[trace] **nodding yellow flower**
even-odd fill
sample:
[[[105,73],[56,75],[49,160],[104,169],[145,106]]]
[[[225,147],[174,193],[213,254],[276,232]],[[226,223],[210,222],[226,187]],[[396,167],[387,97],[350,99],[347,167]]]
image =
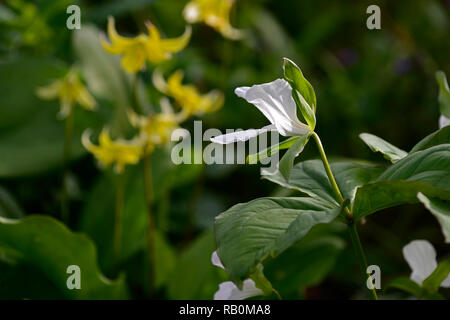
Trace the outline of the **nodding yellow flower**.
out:
[[[213,112],[221,108],[224,103],[224,94],[218,90],[213,90],[204,95],[200,94],[196,87],[192,85],[183,85],[182,82],[184,74],[179,70],[175,72],[168,78],[167,83],[164,79],[162,74],[158,69],[153,74],[153,82],[156,88],[168,96],[172,97],[181,108],[181,118],[186,118],[193,115],[201,115]]]
[[[233,40],[237,40],[243,38],[243,32],[232,27],[230,23],[230,10],[235,0],[191,0],[186,6],[183,12],[185,19],[188,23],[192,23],[203,22],[218,31],[225,37]]]
[[[128,38],[120,36],[115,29],[115,22],[113,17],[109,17],[107,29],[108,36],[111,43],[107,42],[103,35],[100,40],[103,47],[106,51],[112,54],[122,55],[121,65],[128,73],[136,73],[144,67],[147,60],[156,64],[171,58],[172,53],[180,51],[186,46],[189,41],[191,34],[191,27],[187,26],[183,35],[177,38],[165,39],[161,38],[160,33],[154,25],[147,21],[146,25],[149,35],[141,34],[134,38]]]
[[[171,135],[173,131],[179,128],[179,123],[180,119],[178,115],[167,109],[168,101],[163,101],[162,103],[166,108],[163,107],[163,113],[155,113],[148,116],[142,116],[137,114],[130,110],[128,112],[128,116],[131,124],[140,131],[140,137],[145,145],[145,153],[147,154],[153,151],[154,147],[169,143],[171,139]]]
[[[37,88],[36,92],[39,97],[46,100],[59,99],[60,103],[60,109],[59,116],[63,118],[67,117],[72,111],[75,105],[78,104],[85,109],[90,110],[94,110],[96,107],[96,102],[81,81],[79,74],[72,68],[64,77],[53,82],[47,86]]]
[[[100,164],[106,167],[112,164],[116,165],[114,169],[116,173],[122,173],[126,165],[131,164],[137,164],[141,158],[143,151],[141,139],[126,140],[120,139],[113,141],[110,136],[108,130],[103,129],[99,137],[99,145],[94,145],[90,140],[91,133],[89,129],[84,131],[82,138],[82,143],[85,148],[94,155],[96,159],[100,162]]]

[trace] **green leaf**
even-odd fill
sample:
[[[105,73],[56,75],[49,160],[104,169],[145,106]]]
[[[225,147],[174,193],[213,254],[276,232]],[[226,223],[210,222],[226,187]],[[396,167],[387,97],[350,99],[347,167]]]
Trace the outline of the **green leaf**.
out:
[[[443,71],[439,71],[437,72],[436,73],[436,79],[438,83],[439,87],[439,94],[438,99],[440,106],[440,113],[448,118],[450,118],[450,91],[446,76],[444,72]]]
[[[271,156],[275,154],[281,150],[290,148],[299,138],[300,137],[291,137],[275,145],[270,146],[270,147],[263,150],[258,153],[249,155],[247,156],[246,163],[254,164],[261,160]]]
[[[184,250],[178,259],[176,267],[170,278],[168,285],[168,294],[171,299],[212,299],[215,293],[219,288],[219,283],[228,280],[226,274],[221,268],[214,266],[211,262],[211,254],[216,250],[213,232],[206,232],[201,235],[191,243],[189,247]]]
[[[438,221],[441,226],[442,231],[445,237],[445,241],[450,244],[450,203],[447,201],[443,201],[439,199],[426,197],[425,195],[419,192],[417,196],[418,198],[431,213],[436,217]]]
[[[307,143],[308,143],[311,133],[310,133],[300,137],[289,149],[283,156],[280,161],[279,164],[279,170],[280,172],[286,180],[289,180],[290,173],[293,166],[294,160],[303,150]]]
[[[404,277],[401,277],[394,279],[387,284],[385,288],[385,291],[389,289],[394,288],[399,289],[408,293],[416,297],[420,297],[422,294],[422,288],[415,282],[408,278]]]
[[[438,264],[437,268],[424,280],[421,287],[429,293],[436,293],[438,290],[441,284],[448,276],[450,272],[450,259],[446,259]]]
[[[322,234],[320,238],[314,239],[307,239],[310,235],[309,233],[306,237],[282,253],[274,259],[268,260],[265,264],[265,272],[275,288],[279,291],[282,297],[286,299],[298,299],[299,290],[303,288],[320,284],[333,269],[341,252],[345,246],[344,241],[338,237]]]
[[[450,200],[450,144],[439,145],[422,151],[415,152],[400,160],[391,166],[374,181],[357,188],[352,207],[352,212],[357,220],[367,215],[386,208],[406,203],[413,204],[418,203],[417,193],[421,192],[426,195],[432,197],[436,197],[445,200]]]
[[[382,153],[385,158],[393,163],[403,158],[408,154],[406,151],[402,150],[382,139],[374,135],[367,133],[363,133],[359,135],[359,136],[370,149],[374,152],[378,152]]]
[[[126,112],[126,109],[131,106],[131,76],[125,73],[120,64],[120,57],[109,54],[102,47],[99,40],[101,32],[95,26],[89,25],[83,25],[82,29],[74,31],[73,42],[74,51],[79,60],[80,68],[86,80],[89,89],[98,96],[112,103],[115,108],[111,126],[112,133],[121,135],[130,129]]]
[[[218,253],[223,264],[233,280],[238,284],[255,271],[256,266],[269,256],[276,256],[306,235],[313,226],[322,223],[329,223],[337,217],[340,212],[340,207],[334,206],[312,198],[261,198],[246,203],[238,204],[216,217],[215,230]]]
[[[22,209],[11,194],[5,189],[0,186],[0,217],[15,219],[21,218],[25,215]]]
[[[306,79],[303,75],[299,67],[292,61],[287,58],[283,58],[284,77],[288,82],[292,88],[292,95],[295,102],[297,106],[300,110],[304,118],[308,124],[311,130],[314,130],[316,122],[315,114],[316,110],[316,98],[314,90],[310,83]]]
[[[264,170],[262,172],[262,178],[267,179],[284,187],[296,190],[305,193],[314,198],[319,199],[338,205],[338,200],[336,199],[322,163],[320,160],[308,160],[296,164],[292,169],[289,182],[278,172],[274,174],[270,174]],[[353,199],[357,187],[376,179],[382,172],[384,168],[375,164],[367,162],[356,161],[342,161],[332,162],[330,165],[335,178],[344,198]]]
[[[15,177],[41,173],[53,169],[62,165],[62,159],[64,140],[64,122],[57,119],[59,105],[58,101],[44,101],[39,99],[36,94],[37,87],[46,85],[63,75],[66,70],[62,65],[53,59],[35,58],[17,58],[0,63],[0,86],[2,90],[0,97],[0,177]],[[92,112],[76,107],[75,112],[75,129],[72,141],[72,159],[76,159],[87,152],[81,145],[81,133],[86,127],[99,128],[106,120],[107,114],[100,112]]]
[[[441,144],[449,144],[450,142],[450,126],[446,126],[432,133],[423,139],[412,148],[410,152],[411,153],[422,150]]]
[[[106,279],[101,273],[98,267],[96,249],[91,240],[84,235],[71,232],[65,225],[47,216],[32,215],[20,220],[11,220],[0,217],[0,249],[14,252],[16,257],[38,270],[55,286],[65,298],[74,299],[118,299],[127,297],[127,291],[123,277],[113,281]],[[81,290],[68,290],[66,283],[68,276],[67,267],[71,265],[79,265],[81,272]]]

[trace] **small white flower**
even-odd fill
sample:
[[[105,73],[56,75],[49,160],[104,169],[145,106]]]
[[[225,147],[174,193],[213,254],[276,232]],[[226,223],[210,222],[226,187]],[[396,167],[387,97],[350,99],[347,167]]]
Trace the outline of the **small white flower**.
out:
[[[248,87],[240,87],[235,90],[235,94],[243,98],[258,108],[272,124],[259,129],[253,129],[231,133],[215,137],[210,140],[214,143],[227,144],[239,141],[246,141],[264,132],[274,130],[283,136],[297,136],[307,134],[310,130],[309,126],[301,122],[297,117],[297,109],[296,104],[292,96],[292,89],[288,82],[283,79],[278,79],[272,82]]]
[[[231,281],[224,282],[219,285],[219,289],[214,295],[214,300],[241,300],[252,297],[262,295],[264,294],[262,290],[256,287],[255,282],[251,279],[244,280],[242,290],[241,290]],[[221,268],[225,269],[218,256],[217,251],[214,251],[211,256],[211,260],[212,264]]]
[[[441,129],[446,126],[450,125],[450,118],[445,117],[447,116],[441,115],[439,119],[439,129]]]
[[[428,241],[424,240],[415,240],[410,242],[410,243],[403,247],[403,254],[405,259],[408,263],[412,270],[410,278],[415,282],[420,285],[422,285],[422,282],[437,268],[436,252],[434,248]],[[440,286],[446,288],[450,287],[450,275],[442,282]]]

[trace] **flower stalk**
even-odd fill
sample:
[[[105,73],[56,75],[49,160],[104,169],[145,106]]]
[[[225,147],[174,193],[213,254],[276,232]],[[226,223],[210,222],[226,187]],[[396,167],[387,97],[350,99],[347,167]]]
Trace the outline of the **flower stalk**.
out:
[[[151,297],[154,293],[155,287],[155,229],[155,219],[152,208],[153,200],[152,170],[151,167],[151,153],[143,158],[144,173],[145,195],[148,218],[148,230],[147,234],[148,240],[148,261],[149,293]]]
[[[366,275],[365,279],[367,280],[369,276],[367,273],[367,262],[363,248],[357,230],[356,225],[353,219],[353,214],[346,205],[344,210],[348,224],[349,229],[352,243],[359,261],[360,266],[362,275]],[[322,144],[320,139],[318,135],[313,131],[312,135],[317,145],[318,150],[320,154],[326,173],[328,177],[334,193],[338,200],[341,205],[344,203],[344,199],[335,179],[330,166]],[[373,300],[378,300],[375,288],[372,285],[372,289],[368,291],[370,291],[370,295]]]
[[[67,189],[68,168],[71,154],[71,148],[74,126],[74,110],[71,110],[68,116],[65,120],[64,138],[63,155],[63,170],[62,183],[61,206],[61,216],[63,221],[68,225],[70,217],[69,203],[69,199]]]
[[[113,250],[114,268],[117,270],[118,265],[120,257],[121,246],[123,225],[123,219],[124,193],[124,174],[125,173],[121,172],[116,175],[117,180],[116,183],[116,197],[115,212],[114,221],[113,244]]]

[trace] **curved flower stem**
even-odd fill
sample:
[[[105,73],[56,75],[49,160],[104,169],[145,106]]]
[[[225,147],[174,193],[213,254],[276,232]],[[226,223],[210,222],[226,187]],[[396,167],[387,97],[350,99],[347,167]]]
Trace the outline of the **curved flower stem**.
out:
[[[143,160],[144,172],[145,194],[146,204],[148,216],[148,230],[147,234],[148,240],[148,263],[149,291],[151,297],[154,293],[155,287],[155,219],[152,208],[153,198],[152,174],[151,165],[151,154],[147,155],[149,156],[144,156]]]
[[[156,223],[152,208],[153,202],[152,168],[151,167],[151,153],[143,156],[142,162],[143,160],[144,176],[144,190],[148,220],[147,242],[148,252],[148,276],[149,296],[152,297],[154,293],[155,289],[155,223]],[[141,105],[138,94],[139,76],[136,72],[132,87],[132,99],[136,112],[142,115],[144,114],[143,106]]]
[[[125,173],[121,172],[117,174],[116,189],[116,196],[115,213],[114,220],[113,245],[113,249],[114,269],[118,270],[117,269],[120,256],[122,236],[122,223],[124,192],[124,174]]]
[[[359,261],[362,275],[366,274],[365,280],[368,276],[367,271],[367,263],[364,252],[359,237],[356,226],[353,219],[353,215],[347,206],[344,209],[350,232],[352,243]],[[337,184],[333,174],[320,139],[318,135],[313,131],[312,135],[316,143],[327,175],[331,184],[334,193],[338,200],[341,205],[344,203],[344,199],[340,190]],[[373,287],[371,291],[371,296],[374,300],[378,300],[376,292]]]
[[[61,217],[63,221],[67,224],[69,223],[70,215],[68,194],[67,193],[67,184],[68,170],[71,153],[71,146],[73,134],[74,126],[74,110],[71,111],[65,120],[64,138],[63,155],[63,168],[62,183],[61,206]]]

